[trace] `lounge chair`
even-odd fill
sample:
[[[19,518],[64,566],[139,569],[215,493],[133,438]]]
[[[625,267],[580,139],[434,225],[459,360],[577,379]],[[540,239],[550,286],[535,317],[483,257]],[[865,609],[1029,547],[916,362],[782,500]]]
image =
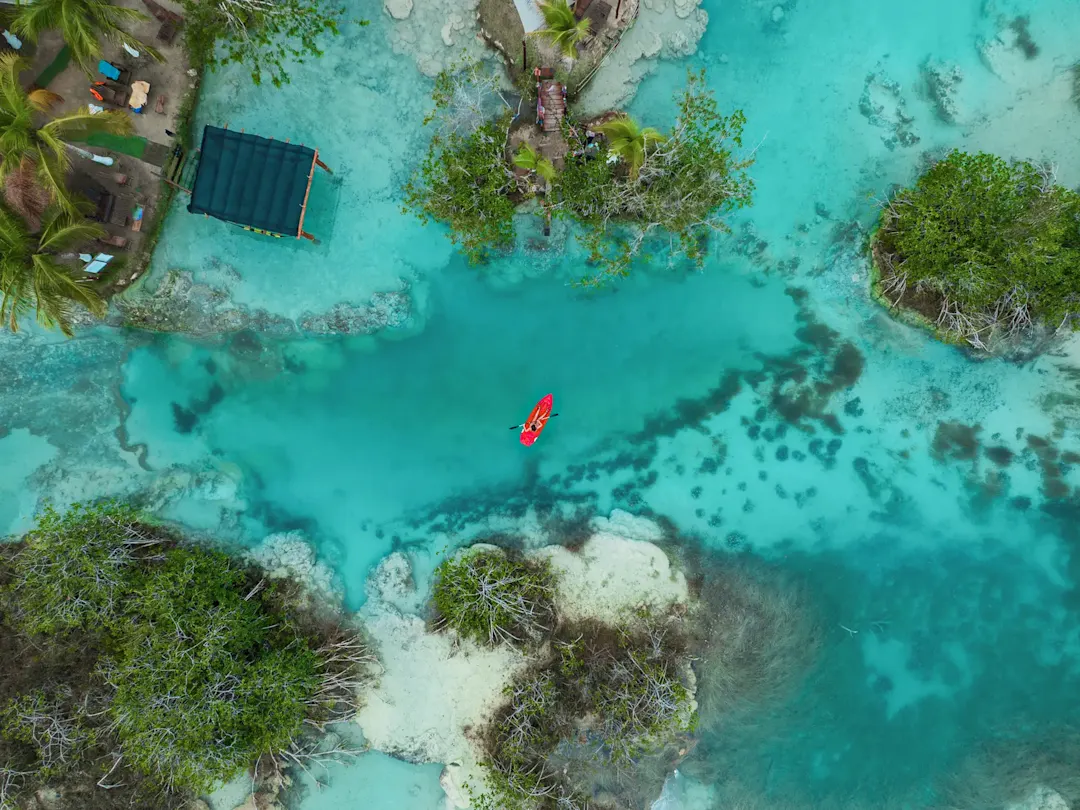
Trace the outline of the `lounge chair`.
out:
[[[98,222],[107,223],[113,217],[116,200],[114,195],[105,192],[90,201],[95,205],[95,210],[90,214],[90,218]]]
[[[102,60],[98,64],[98,71],[105,79],[121,85],[130,85],[132,73],[128,66],[118,65]]]
[[[175,38],[179,27],[178,21],[168,20],[161,24],[156,35],[157,40],[165,44],[171,44]]]
[[[128,241],[126,237],[110,234],[109,234],[99,239],[98,241],[103,244],[118,248],[124,248]]]
[[[96,82],[91,86],[90,91],[99,101],[110,106],[121,108],[126,108],[132,92],[129,87],[112,83],[113,82]]]

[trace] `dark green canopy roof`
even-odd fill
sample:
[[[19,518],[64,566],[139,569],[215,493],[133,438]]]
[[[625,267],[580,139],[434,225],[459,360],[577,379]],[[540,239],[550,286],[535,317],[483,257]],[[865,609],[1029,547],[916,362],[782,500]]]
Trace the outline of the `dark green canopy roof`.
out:
[[[284,235],[299,236],[309,188],[309,180],[315,164],[316,152],[311,148],[208,125],[204,130],[200,159],[188,209],[191,213],[202,213],[223,220]]]

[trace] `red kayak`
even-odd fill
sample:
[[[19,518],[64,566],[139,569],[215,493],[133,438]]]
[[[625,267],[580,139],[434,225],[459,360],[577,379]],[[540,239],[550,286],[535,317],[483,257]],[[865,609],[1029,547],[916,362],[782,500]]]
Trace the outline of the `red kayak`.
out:
[[[548,394],[537,403],[522,426],[520,441],[524,446],[531,446],[539,437],[551,416],[553,404],[553,394]]]

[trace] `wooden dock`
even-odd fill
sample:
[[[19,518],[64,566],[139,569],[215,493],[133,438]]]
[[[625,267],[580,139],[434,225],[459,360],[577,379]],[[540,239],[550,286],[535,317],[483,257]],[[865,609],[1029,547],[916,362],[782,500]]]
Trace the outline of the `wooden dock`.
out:
[[[561,130],[561,125],[566,113],[566,103],[565,88],[562,83],[549,80],[539,81],[537,118],[544,132],[557,132]]]

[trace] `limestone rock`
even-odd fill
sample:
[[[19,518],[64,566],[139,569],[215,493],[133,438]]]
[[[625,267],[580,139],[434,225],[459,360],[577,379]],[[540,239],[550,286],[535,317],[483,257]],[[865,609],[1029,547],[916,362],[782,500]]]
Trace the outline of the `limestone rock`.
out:
[[[334,582],[334,574],[328,566],[317,559],[314,548],[301,532],[288,532],[270,535],[260,544],[247,553],[247,558],[264,569],[270,579],[292,579],[302,584],[309,597],[335,605],[340,597]]]
[[[413,8],[413,0],[384,0],[384,8],[394,19],[399,20],[407,19],[411,13]]]
[[[401,610],[408,610],[414,607],[418,598],[410,561],[404,553],[398,551],[392,553],[381,561],[369,578],[368,583],[368,592],[376,596],[383,601]]]
[[[959,115],[959,108],[956,99],[956,87],[962,81],[963,75],[958,65],[933,60],[929,60],[922,65],[922,72],[927,95],[935,107],[938,116],[944,123],[955,123]]]
[[[383,329],[403,326],[409,322],[411,315],[411,299],[406,287],[399,291],[374,293],[368,305],[359,306],[347,303],[339,303],[326,313],[304,313],[300,319],[300,329],[309,334],[372,334]]]

